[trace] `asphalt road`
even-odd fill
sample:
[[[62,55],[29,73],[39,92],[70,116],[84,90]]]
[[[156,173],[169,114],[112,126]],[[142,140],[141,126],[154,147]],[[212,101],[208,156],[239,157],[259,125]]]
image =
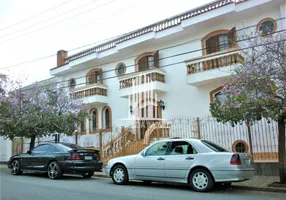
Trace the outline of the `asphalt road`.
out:
[[[102,200],[163,200],[167,199],[170,200],[197,200],[195,199],[204,200],[286,200],[286,194],[251,191],[236,190],[232,189],[224,190],[216,190],[210,193],[198,193],[191,190],[185,186],[179,186],[164,184],[155,184],[145,185],[140,182],[134,182],[124,186],[117,186],[112,183],[111,179],[103,178],[98,178],[84,179],[78,176],[65,176],[59,180],[49,180],[46,175],[32,174],[27,174],[16,176],[11,175],[8,169],[0,168],[0,178],[1,200],[67,200],[87,200],[91,199]]]

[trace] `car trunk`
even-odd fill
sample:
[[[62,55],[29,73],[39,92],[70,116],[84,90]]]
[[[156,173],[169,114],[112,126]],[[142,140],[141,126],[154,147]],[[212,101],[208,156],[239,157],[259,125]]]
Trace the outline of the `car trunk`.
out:
[[[99,161],[100,159],[100,155],[98,150],[92,150],[78,149],[74,149],[76,150],[71,150],[70,153],[71,154],[70,158],[73,160],[79,160],[92,161],[94,160]]]

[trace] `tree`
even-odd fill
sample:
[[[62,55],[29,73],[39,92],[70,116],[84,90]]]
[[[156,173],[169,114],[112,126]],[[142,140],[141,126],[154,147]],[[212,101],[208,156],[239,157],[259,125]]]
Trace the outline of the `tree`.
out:
[[[30,149],[34,148],[36,138],[50,135],[54,133],[63,133],[69,135],[75,130],[75,126],[77,125],[85,114],[85,108],[79,100],[74,100],[70,94],[69,96],[69,91],[63,87],[45,87],[34,84],[28,88],[17,87],[5,94],[8,94],[2,100],[2,105],[5,105],[6,112],[5,113],[5,120],[3,120],[1,134],[11,139],[15,137],[28,138],[31,140],[30,145]]]
[[[285,136],[286,104],[286,33],[263,36],[259,33],[254,36],[248,38],[242,49],[245,59],[244,65],[235,65],[233,75],[223,87],[220,97],[214,99],[210,106],[210,113],[222,123],[230,122],[233,126],[238,123],[246,122],[247,124],[251,124],[255,121],[260,120],[263,118],[274,120],[278,122],[278,136],[279,140],[278,151],[279,163],[280,183],[286,183],[286,159]]]

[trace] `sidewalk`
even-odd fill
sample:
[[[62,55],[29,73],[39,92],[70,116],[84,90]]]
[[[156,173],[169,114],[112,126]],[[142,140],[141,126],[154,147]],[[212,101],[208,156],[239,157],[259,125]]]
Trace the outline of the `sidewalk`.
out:
[[[275,182],[279,182],[279,177],[277,176],[253,176],[255,177],[251,180],[246,181],[242,182],[236,182],[232,183],[232,188],[249,190],[264,191],[273,192],[277,192],[286,193],[286,185],[283,187],[275,185],[269,186],[270,185]],[[106,177],[104,172],[95,172],[94,177],[103,177],[108,178]]]

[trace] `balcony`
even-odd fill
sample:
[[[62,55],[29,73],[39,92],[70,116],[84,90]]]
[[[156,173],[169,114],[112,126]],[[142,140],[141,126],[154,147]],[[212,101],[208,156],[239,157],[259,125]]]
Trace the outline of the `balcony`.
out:
[[[80,87],[75,89],[73,95],[75,99],[82,99],[84,104],[90,104],[94,105],[99,104],[104,104],[108,103],[107,90],[108,86],[101,84],[95,83],[97,84],[86,85],[88,86]]]
[[[212,83],[220,82],[231,75],[232,67],[235,64],[244,64],[244,58],[239,50],[235,48],[227,50],[219,52],[185,61],[187,68],[187,83],[196,87],[201,86]]]
[[[162,69],[158,68],[154,68],[146,71],[138,72],[137,72],[125,75],[118,78],[120,82],[120,97],[127,98],[131,95],[152,91],[156,93],[163,93],[167,91],[167,86],[165,83],[165,79],[166,71]]]

